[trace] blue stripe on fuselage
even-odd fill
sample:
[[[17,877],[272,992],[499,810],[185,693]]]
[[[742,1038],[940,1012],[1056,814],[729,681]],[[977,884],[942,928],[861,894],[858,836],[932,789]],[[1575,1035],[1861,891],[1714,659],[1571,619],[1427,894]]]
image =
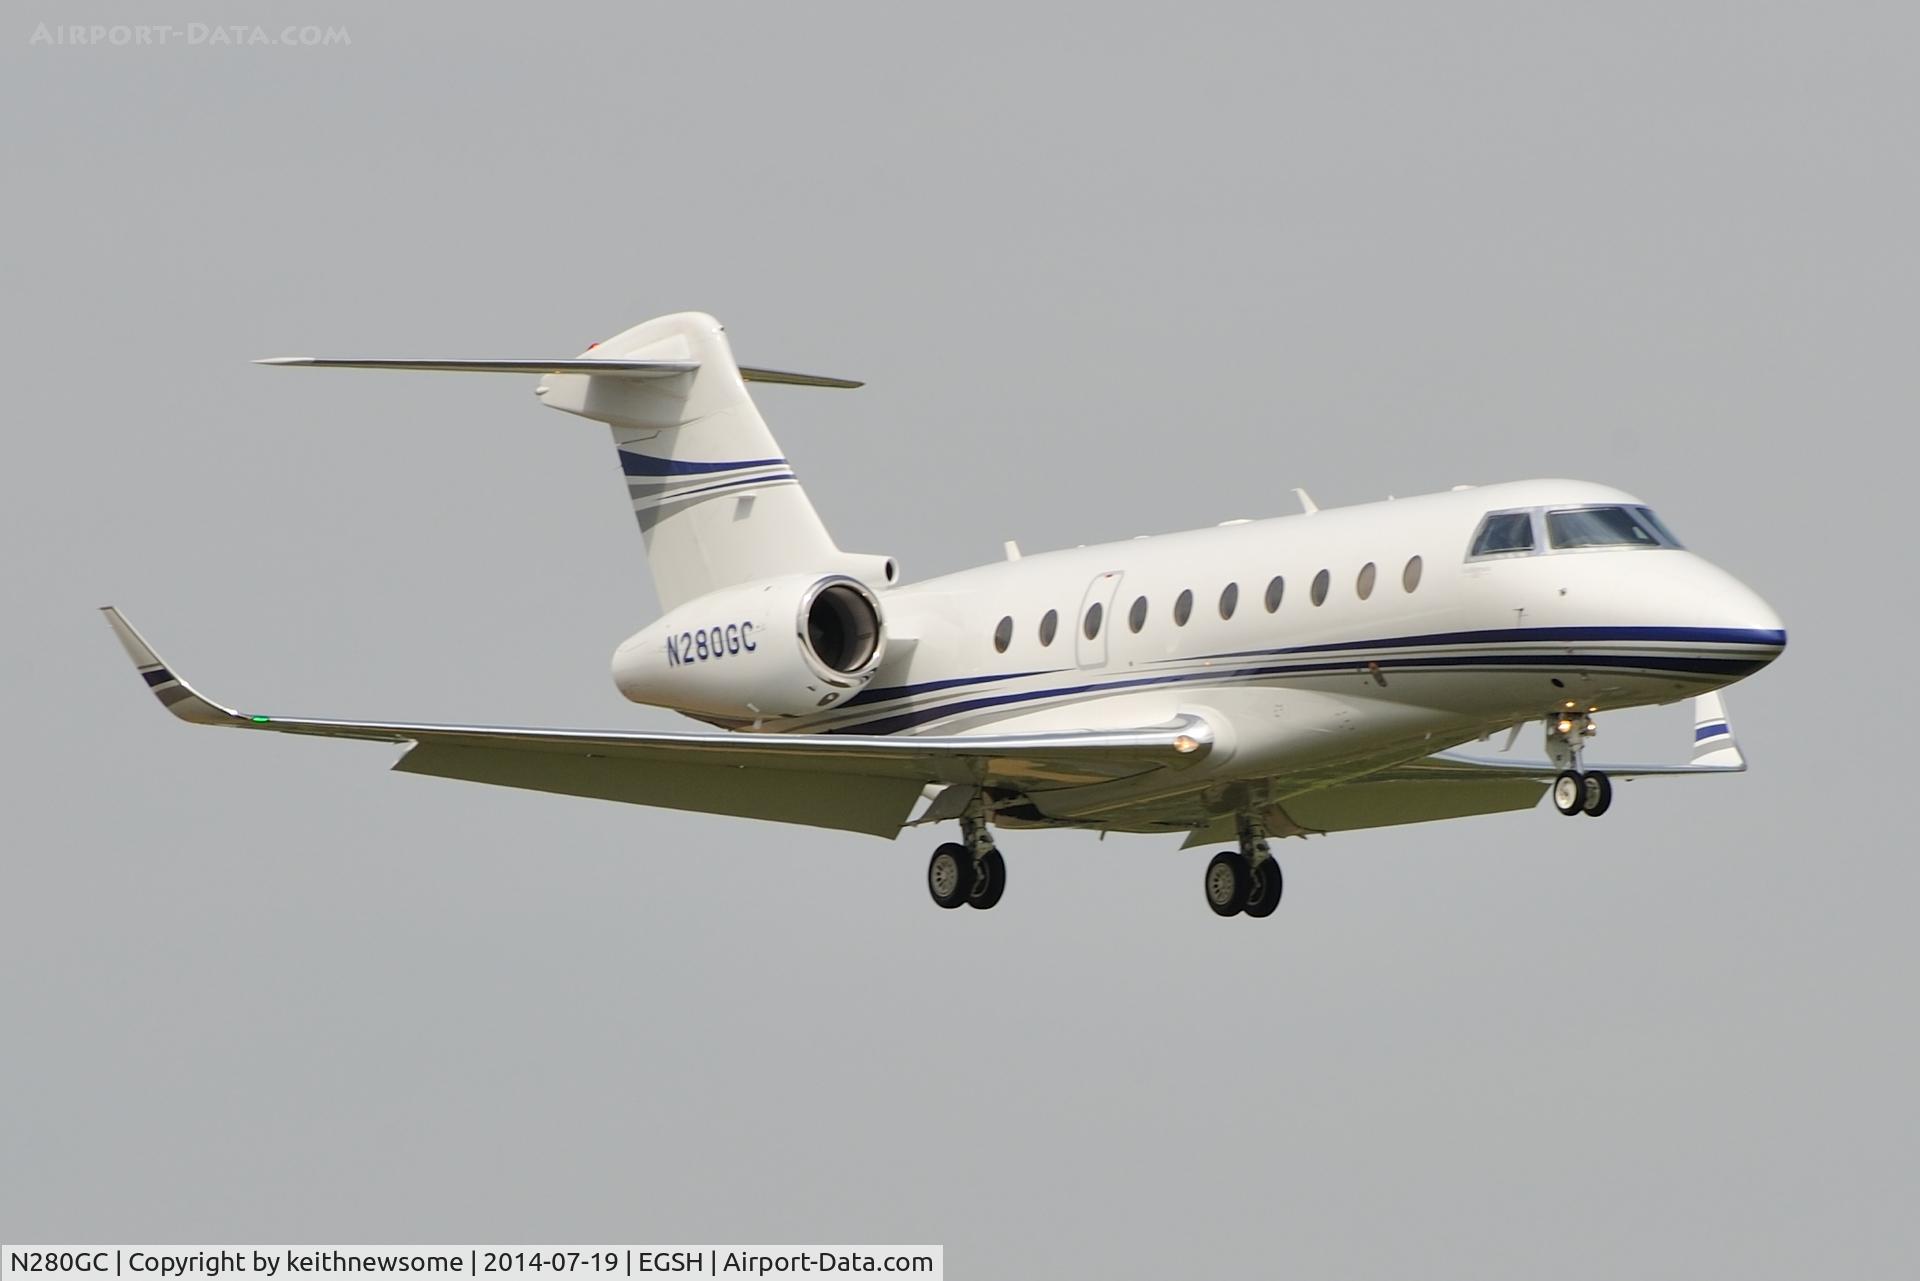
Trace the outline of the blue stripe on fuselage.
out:
[[[1217,684],[1265,676],[1291,676],[1362,670],[1358,663],[1338,662],[1281,664],[1164,675],[1013,692],[960,700],[858,723],[824,728],[825,733],[889,734],[964,712],[1082,694],[1099,694],[1174,684]],[[1555,655],[1549,654],[1457,655],[1375,660],[1381,669],[1408,670],[1473,666],[1493,670],[1534,667],[1631,668],[1736,679],[1765,667],[1766,659],[1718,658],[1653,653],[1640,655]]]
[[[1785,645],[1785,632],[1742,629],[1699,629],[1660,627],[1577,627],[1492,629],[1219,653],[1152,661],[1157,665],[1239,658],[1276,658],[1294,655],[1495,643],[1572,641],[1671,641],[1722,644]],[[886,688],[869,688],[847,700],[843,707],[906,699],[959,686],[1053,674],[1066,668],[1048,671],[1003,673],[952,678]],[[1555,660],[1571,656],[1550,655]]]
[[[1486,629],[1301,646],[1224,652],[1155,661],[1163,663],[1315,652],[1348,652],[1357,650],[1477,644],[1576,642],[1666,642],[1723,645],[1752,645],[1783,648],[1787,640],[1785,630],[1648,626],[1582,626]]]
[[[884,688],[869,688],[861,691],[841,704],[842,708],[860,704],[892,701],[952,688],[998,681],[1052,675],[1067,669],[1050,669],[952,678],[926,682],[915,685]]]

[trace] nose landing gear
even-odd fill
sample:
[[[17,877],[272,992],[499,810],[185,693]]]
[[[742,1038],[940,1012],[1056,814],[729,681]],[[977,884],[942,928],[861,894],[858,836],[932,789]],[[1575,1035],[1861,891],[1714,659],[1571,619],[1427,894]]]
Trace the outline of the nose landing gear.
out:
[[[1552,786],[1552,798],[1557,811],[1566,816],[1583,814],[1598,818],[1611,807],[1613,792],[1611,781],[1603,771],[1581,771],[1580,760],[1585,741],[1598,731],[1590,713],[1581,713],[1569,708],[1548,718],[1546,722],[1546,749],[1549,759],[1560,771]]]
[[[1583,812],[1592,817],[1598,817],[1605,813],[1612,803],[1613,789],[1609,778],[1603,771],[1593,771],[1584,775],[1582,782]]]
[[[1597,818],[1606,812],[1612,802],[1613,789],[1609,777],[1602,771],[1584,772],[1569,770],[1558,774],[1553,785],[1553,797],[1555,806],[1561,814],[1571,816],[1583,813]]]

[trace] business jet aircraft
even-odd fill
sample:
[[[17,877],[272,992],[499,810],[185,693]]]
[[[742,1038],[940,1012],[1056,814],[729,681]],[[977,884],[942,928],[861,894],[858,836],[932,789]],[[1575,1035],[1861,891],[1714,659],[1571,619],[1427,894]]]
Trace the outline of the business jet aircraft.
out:
[[[1569,480],[1526,480],[1321,512],[1302,492],[1302,514],[1027,556],[907,585],[892,558],[839,550],[747,393],[746,381],[852,388],[859,383],[737,366],[718,322],[693,312],[650,320],[567,360],[272,359],[264,364],[536,374],[546,406],[607,424],[665,614],[614,650],[612,678],[626,699],[681,712],[726,733],[644,733],[302,719],[235,711],[200,696],[109,606],[106,617],[154,693],[176,717],[199,724],[410,744],[397,771],[896,837],[908,825],[957,822],[961,839],[934,851],[926,879],[938,906],[992,908],[1007,883],[993,828],[1062,827],[1186,835],[1185,847],[1232,843],[1206,866],[1205,900],[1217,915],[1270,916],[1284,885],[1269,839],[1532,808],[1546,792],[1564,816],[1607,812],[1615,778],[1744,770],[1717,690],[1768,665],[1786,646],[1782,621],[1754,591],[1683,547],[1646,505],[1616,489]],[[1592,766],[1582,762],[1599,711],[1695,699],[1693,758],[1686,765]],[[1457,747],[1543,721],[1546,761],[1478,758]]]

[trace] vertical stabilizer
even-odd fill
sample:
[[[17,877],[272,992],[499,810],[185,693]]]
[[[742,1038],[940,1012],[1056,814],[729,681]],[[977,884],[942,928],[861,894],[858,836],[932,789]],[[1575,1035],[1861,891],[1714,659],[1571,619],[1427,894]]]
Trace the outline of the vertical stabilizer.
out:
[[[722,326],[710,315],[688,312],[652,319],[591,348],[582,358],[676,362],[696,366],[688,372],[641,379],[558,372],[543,378],[538,392],[546,405],[609,424],[622,470],[662,607],[669,610],[707,592],[749,581],[793,573],[849,572],[869,577],[872,557],[848,557],[837,548],[749,395]]]

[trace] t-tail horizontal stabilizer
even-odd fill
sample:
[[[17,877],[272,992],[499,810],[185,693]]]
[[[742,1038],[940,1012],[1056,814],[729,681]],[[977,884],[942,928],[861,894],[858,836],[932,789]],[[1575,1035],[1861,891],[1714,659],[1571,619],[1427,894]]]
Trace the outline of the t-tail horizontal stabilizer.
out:
[[[624,380],[646,380],[668,378],[695,372],[700,366],[696,361],[576,358],[539,360],[515,359],[444,359],[322,358],[306,356],[287,356],[257,359],[255,364],[293,367],[378,369],[444,372],[486,372],[530,375],[577,374]],[[864,385],[861,381],[753,367],[738,367],[744,381],[853,390]]]
[[[643,322],[567,357],[505,358],[274,357],[258,363],[284,366],[536,375],[533,392],[543,406],[605,424],[617,452],[625,497],[642,538],[660,605],[667,611],[699,596],[740,584],[792,575],[842,573],[866,581],[892,583],[885,557],[841,552],[753,400],[751,383],[837,388],[859,387],[856,380],[740,366],[721,324],[705,313],[678,313]]]

